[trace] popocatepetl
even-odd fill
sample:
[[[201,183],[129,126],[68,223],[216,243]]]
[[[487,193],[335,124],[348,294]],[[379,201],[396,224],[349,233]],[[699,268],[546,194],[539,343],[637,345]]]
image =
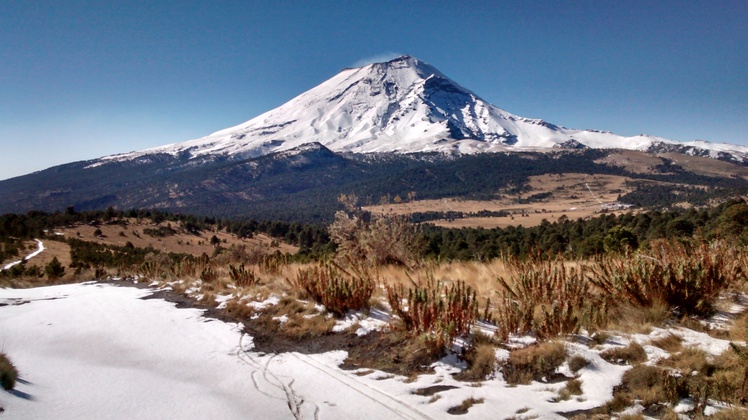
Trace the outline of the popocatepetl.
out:
[[[748,162],[748,147],[702,141],[681,142],[645,135],[626,137],[603,131],[570,129],[540,120],[516,116],[483,100],[474,93],[451,80],[431,65],[410,56],[402,56],[387,62],[370,64],[359,68],[347,68],[328,80],[282,105],[239,125],[219,131],[202,138],[140,151],[106,157],[94,164],[133,159],[147,155],[164,153],[184,157],[222,156],[237,159],[245,159],[296,148],[307,143],[319,143],[334,151],[362,153],[383,152],[409,153],[435,151],[468,154],[485,152],[539,150],[553,148],[593,148],[628,149],[652,152],[677,152],[734,161],[742,163]]]

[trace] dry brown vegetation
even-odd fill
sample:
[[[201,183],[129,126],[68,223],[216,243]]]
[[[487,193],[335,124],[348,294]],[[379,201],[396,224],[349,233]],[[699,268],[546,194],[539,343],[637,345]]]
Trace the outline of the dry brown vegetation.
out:
[[[343,317],[349,311],[369,309],[370,301],[375,285],[375,281],[365,266],[360,266],[355,270],[347,271],[333,262],[327,262],[304,269],[299,270],[292,284],[294,288],[324,306],[331,312],[339,317]]]
[[[372,307],[388,310],[393,317],[390,328],[347,350],[358,366],[408,374],[426,369],[459,337],[469,343],[463,355],[469,366],[457,379],[480,382],[498,370],[510,385],[557,379],[557,369],[566,361],[574,374],[591,363],[580,355],[568,358],[563,340],[583,336],[591,343],[604,344],[612,329],[618,334],[648,332],[651,328],[703,320],[715,310],[720,299],[732,299],[739,304],[746,289],[745,275],[748,271],[748,250],[726,240],[709,243],[655,242],[648,248],[593,260],[567,261],[538,258],[522,261],[504,258],[486,262],[440,262],[419,260],[411,227],[395,215],[375,216],[373,220],[360,219],[362,213],[352,213],[337,219],[339,252],[328,262],[297,264],[274,252],[279,249],[260,236],[251,241],[220,236],[218,232],[191,237],[195,258],[186,256],[176,261],[163,254],[151,254],[131,275],[138,275],[198,299],[208,307],[223,305],[225,314],[237,320],[253,320],[255,327],[292,340],[329,336],[337,319],[353,311],[365,311]],[[719,357],[710,357],[698,350],[683,345],[682,339],[671,334],[647,342],[672,354],[656,364],[645,364],[648,355],[634,339],[627,347],[614,347],[600,353],[609,362],[631,365],[611,402],[600,411],[606,415],[629,408],[636,400],[662,417],[679,398],[691,397],[702,410],[709,397],[743,406],[748,400],[748,351],[741,343]],[[130,226],[122,238],[119,226],[102,226],[103,237],[89,240],[121,242],[135,237],[136,225],[143,244],[159,243],[184,250],[186,237],[143,238],[143,226],[154,226],[142,221]],[[495,349],[517,335],[530,335],[538,341],[524,348],[512,349],[506,362],[497,363]],[[746,339],[746,313],[741,313],[725,326],[724,336],[737,341]],[[559,401],[581,394],[581,381],[573,378],[560,378],[568,381],[558,394]],[[489,338],[474,330],[477,319],[489,320],[497,334]],[[64,257],[64,248],[54,241],[45,241],[51,254]],[[93,227],[83,226],[77,231],[64,231],[75,236],[93,234]],[[223,250],[201,243],[215,234]],[[274,296],[277,304],[252,305]]]
[[[0,386],[5,390],[9,390],[13,389],[18,378],[18,371],[17,369],[5,353],[0,352]]]
[[[508,359],[502,367],[502,372],[507,383],[514,385],[521,384],[528,384],[533,381],[540,381],[547,382],[552,379],[555,371],[566,360],[566,350],[563,343],[556,341],[547,341],[520,349],[512,351]]]

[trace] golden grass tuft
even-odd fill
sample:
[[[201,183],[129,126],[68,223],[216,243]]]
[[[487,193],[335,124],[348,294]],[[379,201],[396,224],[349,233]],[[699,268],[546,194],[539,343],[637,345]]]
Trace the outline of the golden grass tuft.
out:
[[[584,356],[576,355],[571,357],[568,362],[569,368],[573,373],[577,373],[577,372],[590,364],[590,361],[583,357]]]
[[[510,385],[525,384],[530,384],[533,380],[538,381],[550,380],[554,372],[564,361],[566,357],[566,350],[563,343],[554,341],[547,341],[521,349],[515,350],[510,353],[509,357],[502,367],[504,378]]]
[[[477,381],[484,380],[495,371],[497,362],[496,359],[495,349],[493,345],[489,343],[477,343],[474,347],[470,348],[465,356],[465,358],[469,365],[468,369],[455,375],[455,379],[463,381]]]
[[[682,348],[682,344],[683,340],[679,336],[669,333],[663,337],[651,340],[651,344],[664,350],[670,353],[674,353],[678,351]]]
[[[608,362],[619,364],[637,364],[647,360],[647,356],[643,347],[639,344],[632,341],[628,346],[612,348],[600,353],[600,356]]]
[[[622,303],[612,310],[609,319],[608,328],[628,333],[635,333],[648,334],[655,327],[661,326],[667,322],[671,317],[670,309],[663,303],[655,300],[651,305],[645,307],[637,306],[627,302]]]
[[[4,390],[9,390],[13,389],[17,380],[18,376],[18,370],[7,356],[5,353],[0,352],[0,385]]]

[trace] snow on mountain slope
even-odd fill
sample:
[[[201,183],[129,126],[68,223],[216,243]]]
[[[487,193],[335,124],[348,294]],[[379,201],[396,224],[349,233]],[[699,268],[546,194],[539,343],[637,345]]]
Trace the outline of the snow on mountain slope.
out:
[[[432,66],[412,57],[403,56],[385,63],[375,63],[358,68],[346,69],[330,79],[279,107],[241,124],[195,140],[163,146],[141,151],[106,157],[104,161],[131,159],[154,153],[187,154],[191,157],[221,155],[245,158],[291,149],[310,142],[318,142],[332,150],[363,153],[376,152],[397,152],[404,153],[430,151],[469,153],[519,150],[533,150],[557,147],[621,148],[648,151],[665,150],[748,162],[748,147],[712,143],[700,141],[685,143],[645,135],[622,137],[609,132],[571,129],[554,125],[541,120],[519,117],[486,102],[470,91],[448,78]]]

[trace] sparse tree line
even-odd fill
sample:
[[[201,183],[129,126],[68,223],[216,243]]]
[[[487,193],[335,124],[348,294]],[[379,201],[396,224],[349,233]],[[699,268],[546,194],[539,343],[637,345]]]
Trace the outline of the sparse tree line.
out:
[[[522,259],[538,255],[583,258],[622,250],[624,245],[633,249],[659,238],[686,238],[695,237],[707,240],[723,237],[735,238],[742,244],[748,244],[748,205],[742,200],[731,200],[712,208],[631,213],[619,215],[607,214],[595,218],[572,220],[562,216],[553,222],[545,220],[538,226],[531,227],[515,226],[489,229],[479,228],[450,229],[421,223],[416,230],[413,252],[421,253],[427,258],[442,260],[488,260],[501,256],[510,256]],[[144,233],[158,238],[177,233],[170,223],[180,223],[183,230],[196,234],[203,231],[222,230],[244,238],[261,233],[301,247],[294,259],[302,261],[318,259],[335,251],[337,245],[330,235],[340,234],[328,230],[327,226],[273,221],[241,220],[225,220],[145,210],[78,212],[71,208],[65,212],[51,213],[33,212],[23,215],[7,214],[0,217],[0,260],[18,258],[28,252],[24,247],[25,240],[45,237],[49,240],[63,240],[52,234],[55,227],[85,223],[90,225],[127,223],[126,218],[152,219],[159,227],[145,229]],[[72,238],[67,240],[73,250],[74,267],[118,267],[142,262],[143,256],[156,250],[108,246]],[[371,220],[371,215],[360,212],[361,220]],[[429,219],[436,216],[426,212],[418,217]],[[14,272],[17,276],[23,267],[17,267]],[[340,212],[337,218],[337,225],[341,225]],[[401,234],[394,231],[390,235]]]
[[[501,256],[525,258],[537,255],[583,258],[623,250],[625,244],[633,249],[646,244],[655,239],[665,238],[672,239],[696,237],[708,241],[719,238],[733,238],[742,244],[748,244],[748,205],[742,200],[732,200],[712,208],[632,213],[618,215],[608,214],[585,220],[581,219],[574,221],[562,216],[555,222],[544,221],[538,226],[530,227],[514,226],[493,229],[473,228],[451,229],[422,224],[424,253],[428,257],[445,260],[466,260],[477,259],[488,260]]]

